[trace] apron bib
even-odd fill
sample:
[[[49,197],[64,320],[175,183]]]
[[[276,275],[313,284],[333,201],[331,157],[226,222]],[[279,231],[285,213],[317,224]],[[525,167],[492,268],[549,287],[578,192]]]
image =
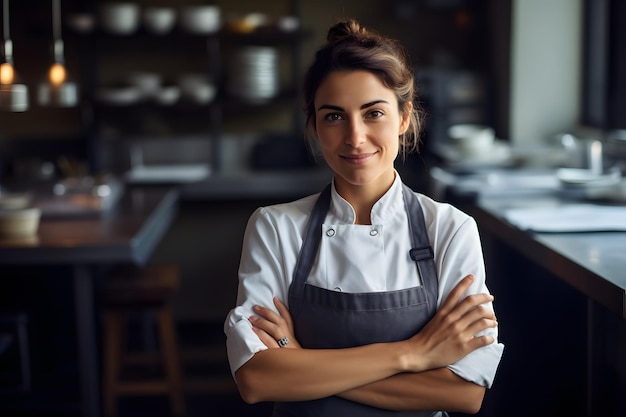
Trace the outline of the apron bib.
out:
[[[403,184],[403,195],[409,218],[409,224],[412,247],[410,257],[414,260],[423,285],[406,289],[388,292],[346,293],[320,288],[306,283],[308,277],[317,255],[321,238],[321,228],[329,208],[331,196],[331,185],[326,187],[318,199],[309,220],[306,234],[295,269],[294,278],[289,290],[289,305],[294,324],[296,338],[304,348],[345,348],[374,343],[404,340],[419,332],[436,312],[438,282],[432,249],[428,240],[423,213],[417,197],[407,186]],[[447,416],[444,412],[419,411],[415,412],[383,410],[333,396],[311,401],[275,403],[273,417],[314,417],[367,417],[400,416],[424,417]]]

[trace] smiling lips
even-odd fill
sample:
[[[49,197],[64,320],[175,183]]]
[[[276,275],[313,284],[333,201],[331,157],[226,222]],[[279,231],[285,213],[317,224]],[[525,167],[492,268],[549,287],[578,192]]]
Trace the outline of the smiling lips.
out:
[[[340,155],[340,157],[350,163],[357,164],[361,164],[366,162],[372,158],[375,154],[375,152],[373,153],[358,154],[352,155],[353,154],[344,155]]]

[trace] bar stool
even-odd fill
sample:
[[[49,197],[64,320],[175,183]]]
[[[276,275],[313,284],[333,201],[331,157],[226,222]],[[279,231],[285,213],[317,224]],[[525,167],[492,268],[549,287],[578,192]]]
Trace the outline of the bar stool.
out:
[[[103,319],[104,366],[103,397],[104,415],[113,416],[117,413],[118,397],[123,396],[158,394],[168,394],[173,415],[181,416],[184,412],[184,404],[181,368],[178,350],[176,333],[170,301],[179,284],[179,271],[176,265],[166,264],[146,267],[126,266],[116,268],[105,280],[102,293]],[[131,352],[127,349],[126,340],[129,319],[132,313],[151,313],[156,320],[159,348],[157,353]],[[162,368],[164,376],[151,377],[138,380],[130,380],[122,375],[129,365],[156,365]]]

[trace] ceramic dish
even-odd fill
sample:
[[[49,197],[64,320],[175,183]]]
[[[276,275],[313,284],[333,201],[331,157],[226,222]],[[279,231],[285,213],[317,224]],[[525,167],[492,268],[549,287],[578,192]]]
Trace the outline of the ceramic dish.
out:
[[[573,187],[602,187],[613,186],[621,182],[621,172],[618,170],[612,170],[607,172],[599,173],[594,172],[588,169],[568,168],[560,168],[556,174],[558,179],[564,186]]]
[[[171,105],[177,102],[181,96],[181,91],[180,87],[176,86],[163,86],[154,94],[154,99],[158,104],[163,105]]]
[[[180,23],[182,28],[189,33],[200,34],[209,34],[217,32],[221,26],[221,14],[218,6],[208,5],[200,5],[196,6],[187,6],[182,9],[180,15]]]
[[[165,7],[147,7],[143,13],[143,22],[146,29],[153,34],[160,35],[170,32],[174,27],[176,23],[176,9]]]
[[[112,87],[108,88],[104,88],[100,90],[97,97],[102,103],[119,106],[124,105],[130,105],[139,101],[143,95],[141,89],[134,87]]]
[[[32,236],[37,233],[41,215],[41,210],[36,207],[29,207],[31,208],[26,208],[6,210],[0,210],[0,238],[18,239]]]
[[[101,4],[99,8],[100,16],[100,23],[102,27],[106,32],[117,35],[128,35],[133,33],[139,28],[141,15],[141,10],[138,4],[130,2],[120,2],[108,1]]]

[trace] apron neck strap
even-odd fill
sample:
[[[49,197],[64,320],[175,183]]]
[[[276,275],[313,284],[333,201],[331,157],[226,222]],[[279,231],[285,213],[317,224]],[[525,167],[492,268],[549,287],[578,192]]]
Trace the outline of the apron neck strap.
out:
[[[301,289],[303,289],[311,270],[316,257],[321,239],[321,226],[324,221],[330,205],[331,197],[331,184],[329,183],[320,194],[318,198],[308,221],[306,233],[304,236],[298,260],[295,267],[294,276],[289,290],[290,298],[294,295],[302,294]]]

